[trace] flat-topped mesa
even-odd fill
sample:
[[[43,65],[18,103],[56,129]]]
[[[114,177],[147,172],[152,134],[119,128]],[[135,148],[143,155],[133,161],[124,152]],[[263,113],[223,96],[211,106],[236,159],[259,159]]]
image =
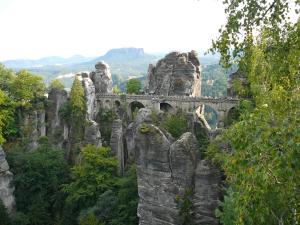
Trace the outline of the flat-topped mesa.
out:
[[[151,64],[149,65],[147,78],[145,86],[145,93],[153,95],[166,95],[164,96],[173,95],[196,96],[201,96],[201,70],[200,63],[198,57],[197,52],[193,50],[193,51],[186,53],[172,52],[165,56],[163,59],[159,60],[155,66]]]
[[[97,94],[103,94],[112,93],[112,89],[113,85],[112,84],[112,78],[109,67],[107,64],[102,61],[97,63],[96,64],[95,66],[96,70],[90,73],[90,77],[92,80],[95,86],[96,95]]]

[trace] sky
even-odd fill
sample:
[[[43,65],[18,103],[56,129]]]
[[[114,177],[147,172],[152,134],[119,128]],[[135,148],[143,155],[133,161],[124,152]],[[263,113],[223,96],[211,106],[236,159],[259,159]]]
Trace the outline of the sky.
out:
[[[224,9],[221,0],[0,0],[0,61],[11,59],[29,58],[34,59],[47,56],[58,56],[67,57],[77,54],[88,56],[97,56],[105,54],[109,49],[127,47],[143,48],[147,53],[163,53],[175,50],[181,51],[200,50],[207,50],[211,44],[211,40],[217,36],[218,30],[225,21]]]

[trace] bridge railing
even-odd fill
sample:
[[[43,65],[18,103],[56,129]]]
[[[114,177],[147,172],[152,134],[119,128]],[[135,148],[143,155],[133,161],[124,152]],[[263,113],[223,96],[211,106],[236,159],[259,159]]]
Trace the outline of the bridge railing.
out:
[[[236,98],[226,97],[217,98],[213,97],[207,97],[181,96],[173,96],[153,95],[141,95],[121,94],[98,94],[96,99],[106,98],[115,99],[119,99],[124,98],[123,95],[126,99],[137,100],[151,100],[170,101],[193,102],[206,102],[208,103],[213,102],[215,103],[226,102],[236,103],[240,100]]]

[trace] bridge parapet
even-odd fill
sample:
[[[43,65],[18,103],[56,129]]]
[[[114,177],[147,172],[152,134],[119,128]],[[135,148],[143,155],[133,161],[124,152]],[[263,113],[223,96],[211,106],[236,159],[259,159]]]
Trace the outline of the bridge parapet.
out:
[[[219,103],[226,102],[236,104],[240,100],[236,98],[225,97],[221,98],[207,97],[200,97],[180,96],[173,96],[153,95],[131,95],[125,94],[127,95],[121,94],[98,94],[96,99],[125,99],[134,100],[132,99],[139,100],[162,100],[171,101],[190,102],[194,102]]]
[[[218,118],[218,124],[224,124],[225,119],[227,116],[229,111],[237,105],[239,99],[227,97],[218,98],[208,97],[201,97],[179,96],[173,96],[151,95],[139,95],[117,94],[98,94],[96,97],[98,101],[103,101],[106,107],[114,107],[113,101],[127,102],[130,108],[130,104],[134,102],[138,102],[147,107],[157,110],[161,109],[161,104],[167,104],[175,109],[181,109],[184,111],[191,111],[195,110],[204,105],[211,107],[217,114]],[[107,105],[106,102],[110,102]],[[128,108],[128,113],[130,110]]]

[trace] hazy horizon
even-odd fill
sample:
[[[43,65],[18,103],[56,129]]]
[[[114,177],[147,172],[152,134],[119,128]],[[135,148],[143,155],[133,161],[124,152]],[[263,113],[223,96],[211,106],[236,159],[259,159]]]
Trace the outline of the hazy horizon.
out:
[[[145,51],[145,49],[141,47],[133,47],[131,46],[129,47],[115,48],[109,49],[105,52],[103,54],[93,55],[86,55],[78,53],[79,54],[70,55],[66,56],[56,55],[46,55],[39,57],[32,58],[28,57],[20,58],[14,58],[10,59],[0,60],[0,62],[10,61],[19,60],[37,60],[54,57],[57,57],[66,59],[74,57],[79,56],[87,58],[95,58],[103,56],[109,51],[115,49],[124,49],[129,48],[144,49],[144,51],[146,54],[150,54],[156,56],[165,55],[173,51],[181,51],[176,49],[164,52],[149,52]],[[199,50],[195,49],[192,49],[188,50],[184,50],[184,52],[189,52],[193,50],[196,50],[200,58],[201,57],[209,57],[214,56],[218,57],[218,53],[217,53],[213,55],[211,53],[207,54],[205,54],[207,49],[206,50],[202,49]]]
[[[19,0],[0,0],[0,21],[4,21],[1,28],[4,35],[0,35],[0,61],[19,59],[36,59],[53,56],[66,57],[77,55],[92,57],[103,55],[110,49],[131,47],[143,48],[146,53],[163,54],[172,51],[185,51],[196,50],[202,52],[207,50],[211,45],[211,40],[217,36],[218,30],[225,21],[225,17],[222,2],[215,0],[153,0],[149,1],[143,0],[105,0],[101,1],[93,0],[79,0],[75,1],[67,0],[29,0],[25,1]]]

